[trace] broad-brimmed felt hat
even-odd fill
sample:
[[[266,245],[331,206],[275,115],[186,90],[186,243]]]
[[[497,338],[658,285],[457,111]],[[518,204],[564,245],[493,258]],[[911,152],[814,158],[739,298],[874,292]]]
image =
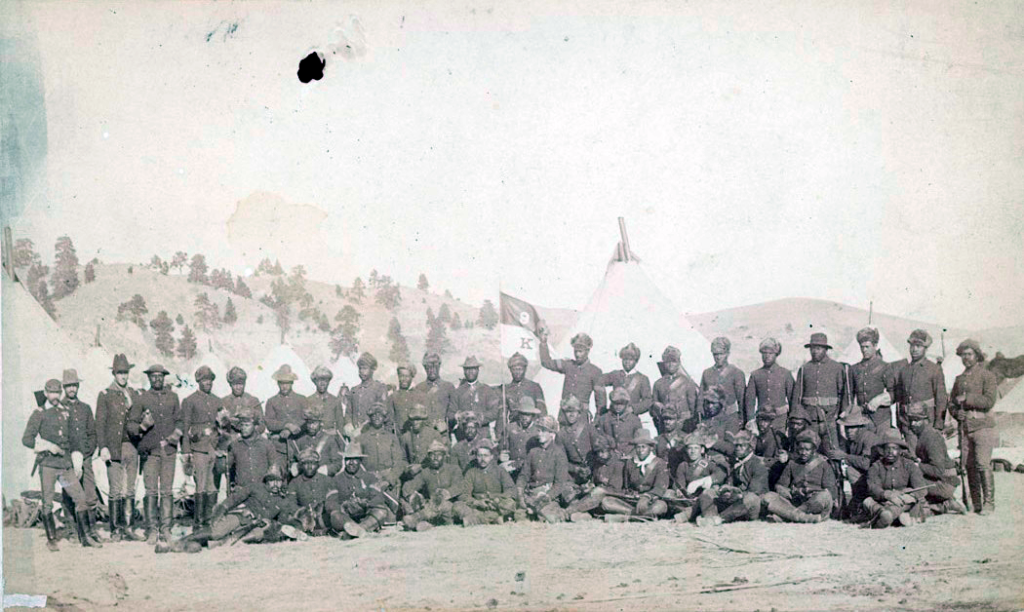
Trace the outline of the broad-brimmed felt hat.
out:
[[[809,348],[813,346],[822,346],[828,349],[834,348],[828,343],[827,335],[821,332],[811,333],[810,341],[804,345],[805,348]]]

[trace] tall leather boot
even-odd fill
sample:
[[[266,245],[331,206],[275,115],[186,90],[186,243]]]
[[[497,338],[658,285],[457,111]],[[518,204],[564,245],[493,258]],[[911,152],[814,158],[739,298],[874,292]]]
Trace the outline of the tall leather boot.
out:
[[[120,538],[124,541],[143,541],[144,538],[135,532],[131,526],[134,521],[134,498],[124,498],[118,501],[117,516],[119,523],[119,532]]]
[[[994,471],[991,469],[985,469],[981,474],[983,498],[982,515],[989,515],[995,511],[994,494]]]
[[[154,545],[158,542],[159,500],[158,496],[152,495],[147,495],[144,499],[145,538],[147,544]]]
[[[75,513],[75,524],[78,537],[80,542],[83,547],[91,547],[102,548],[101,544],[92,540],[88,534],[88,512],[84,510]]]
[[[211,522],[211,518],[213,509],[217,503],[218,492],[214,491],[205,494],[206,498],[204,509],[204,514],[202,524],[203,527],[209,526]]]
[[[206,494],[198,492],[194,494],[193,517],[193,532],[197,531],[202,528],[203,519],[205,512]]]
[[[86,513],[86,534],[94,543],[99,544],[105,541],[100,535],[97,525],[97,520],[96,516],[97,512],[97,508],[90,508]]]
[[[982,475],[978,469],[971,467],[967,469],[968,485],[973,512],[981,514],[983,506]]]
[[[119,510],[121,507],[121,500],[117,500],[112,498],[108,498],[108,522],[110,534],[110,540],[114,542],[120,541],[121,539],[119,516]]]
[[[743,520],[747,519],[750,512],[741,500],[732,504],[719,513],[720,518],[723,523],[727,523],[739,520]]]
[[[172,519],[173,519],[173,495],[160,496],[159,511],[159,532],[158,541],[168,541],[170,537]]]
[[[46,535],[47,541],[47,549],[52,552],[56,552],[59,550],[57,542],[58,540],[55,521],[52,513],[41,514],[41,517]]]

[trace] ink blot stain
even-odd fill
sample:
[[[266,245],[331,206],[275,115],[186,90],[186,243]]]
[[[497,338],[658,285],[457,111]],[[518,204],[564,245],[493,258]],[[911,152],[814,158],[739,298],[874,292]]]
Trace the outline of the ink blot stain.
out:
[[[301,83],[308,83],[312,80],[319,80],[323,78],[324,74],[323,70],[326,64],[326,60],[317,52],[312,52],[300,61],[297,75]]]

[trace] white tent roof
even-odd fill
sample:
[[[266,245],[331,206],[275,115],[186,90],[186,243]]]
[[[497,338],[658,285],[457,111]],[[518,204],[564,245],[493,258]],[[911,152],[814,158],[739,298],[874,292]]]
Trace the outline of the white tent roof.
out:
[[[356,364],[349,356],[342,355],[330,366],[329,366],[334,375],[328,389],[329,393],[336,395],[343,383],[350,388],[359,383],[358,368]]]
[[[196,369],[204,365],[208,366],[216,376],[212,390],[213,394],[223,398],[231,392],[227,379],[228,366],[216,354],[207,352],[198,359],[191,362],[186,370],[179,375],[183,380],[186,386],[179,390],[179,394],[182,400],[196,390],[197,386],[194,378]]]
[[[603,280],[570,330],[552,351],[553,358],[571,359],[573,352],[570,341],[577,333],[586,333],[594,340],[594,346],[590,354],[590,360],[605,372],[621,368],[619,350],[632,341],[642,350],[637,370],[647,375],[654,383],[660,376],[657,364],[666,345],[674,345],[680,349],[682,366],[698,381],[705,365],[711,365],[710,342],[693,328],[680,311],[653,283],[639,262],[613,260],[608,266]],[[563,375],[542,368],[535,378],[542,387],[550,405],[561,396]]]
[[[998,399],[993,409],[994,411],[1003,413],[1024,414],[1024,382],[1016,384],[1003,398]]]
[[[95,409],[97,394],[111,382],[110,366],[113,360],[102,348],[81,346],[71,339],[20,284],[13,281],[3,272],[2,276],[3,358],[2,386],[3,392],[2,428],[3,432],[3,492],[10,500],[19,496],[21,491],[39,488],[38,476],[30,476],[35,457],[33,452],[22,445],[21,438],[29,417],[36,407],[33,391],[42,389],[46,380],[52,378],[60,379],[64,368],[75,368],[82,380],[78,397]]]
[[[882,358],[885,362],[891,362],[907,358],[906,350],[902,351],[898,350],[879,329],[879,340],[878,347],[881,352]],[[844,351],[840,355],[836,356],[836,360],[844,363],[853,364],[859,363],[862,359],[862,355],[859,344],[855,337]]]
[[[262,403],[278,393],[278,385],[271,377],[281,365],[288,364],[298,377],[293,387],[294,392],[308,396],[314,392],[315,388],[310,377],[311,371],[295,351],[289,345],[283,344],[272,349],[258,366],[248,372],[247,392],[257,397]]]

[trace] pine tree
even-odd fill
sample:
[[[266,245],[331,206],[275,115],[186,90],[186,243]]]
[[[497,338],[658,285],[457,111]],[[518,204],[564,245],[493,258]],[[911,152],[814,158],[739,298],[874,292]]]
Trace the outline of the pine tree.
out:
[[[93,282],[95,279],[95,269],[94,265],[90,262],[85,266],[84,273],[84,282],[87,284]]]
[[[462,322],[460,317],[458,313],[454,313],[451,320],[450,327],[453,330],[457,330],[462,329]]]
[[[245,298],[252,298],[252,293],[250,289],[247,284],[243,280],[240,275],[236,277],[236,281],[234,289],[235,294]]]
[[[56,310],[52,299],[49,293],[48,287],[45,280],[40,280],[37,289],[37,299],[40,304],[48,315],[53,319],[56,319]]]
[[[184,266],[188,264],[188,257],[186,252],[182,251],[177,251],[174,255],[170,263],[171,267],[178,269],[179,275],[183,270]]]
[[[429,291],[429,283],[425,273],[420,273],[417,285],[417,289],[424,291]]]
[[[144,330],[147,326],[144,317],[149,312],[144,299],[140,294],[136,294],[128,301],[124,302],[118,306],[118,311],[116,317],[116,321],[129,321],[134,323]]]
[[[398,364],[406,362],[410,359],[410,352],[407,341],[402,333],[400,324],[397,318],[393,317],[390,322],[387,336],[390,342],[389,359],[394,363]]]
[[[175,322],[179,325],[184,325],[185,322],[183,317],[180,313],[175,317]]]
[[[445,297],[450,299],[454,299],[454,298],[450,290],[446,289],[444,293],[444,295]]]
[[[55,246],[55,263],[52,280],[54,298],[59,298],[73,293],[79,285],[79,279],[77,269],[79,262],[76,252],[70,237],[65,235],[57,239]]]
[[[231,274],[227,269],[214,269],[209,276],[209,281],[211,286],[218,289],[223,289],[229,291],[233,291],[235,287]]]
[[[153,269],[159,271],[162,266],[163,262],[159,256],[154,254],[151,259],[149,266]]]
[[[332,332],[332,337],[329,344],[331,350],[335,358],[343,354],[353,356],[358,350],[358,339],[360,314],[352,305],[347,305],[335,315],[335,321],[339,323]]]
[[[166,277],[169,273],[170,267],[168,262],[165,261],[161,263],[160,269],[160,273]]]
[[[208,268],[205,258],[202,254],[194,254],[191,260],[190,267],[190,273],[188,278],[188,282],[198,284],[208,284],[209,280],[207,276]]]
[[[357,277],[354,281],[351,291],[348,294],[348,300],[356,304],[361,304],[366,295],[364,283],[360,277]]]
[[[45,278],[49,275],[49,267],[42,264],[41,261],[35,261],[29,268],[26,274],[26,278],[25,283],[30,292],[37,301],[41,301],[40,294],[40,282],[45,282]],[[48,290],[47,294],[49,298]]]
[[[229,297],[225,306],[224,313],[223,322],[230,325],[236,323],[238,318],[236,310],[232,301]]]
[[[269,259],[270,258],[264,258],[259,264],[256,269],[254,273],[255,276],[259,276],[262,274],[268,274],[268,275],[273,273],[273,265]]]
[[[378,286],[379,278],[379,274],[377,270],[373,269],[369,275],[369,287],[372,289],[376,289]]]
[[[21,238],[15,242],[14,250],[12,255],[15,268],[26,268],[31,266],[35,263],[41,261],[39,254],[35,252],[35,247],[34,243],[31,239]]]
[[[331,330],[330,322],[326,314],[320,312],[318,318],[318,329],[323,332],[330,332]]]
[[[433,312],[432,308],[428,307],[426,313],[426,321],[428,328],[433,326],[436,318]]]
[[[209,331],[221,328],[221,321],[218,306],[210,300],[208,294],[204,292],[199,294],[194,301],[194,305],[196,309],[194,317],[197,327],[204,331]]]
[[[156,347],[164,357],[173,357],[174,353],[173,324],[166,311],[160,311],[157,316],[150,323],[150,327],[156,335],[155,343]]]
[[[497,325],[499,320],[498,314],[492,301],[488,299],[484,301],[482,308],[481,308],[477,322],[488,330],[494,329]]]
[[[275,260],[275,263],[271,271],[271,274],[277,276],[284,276],[284,270],[279,261]]]
[[[451,350],[451,343],[447,336],[446,325],[438,319],[435,318],[429,328],[427,337],[425,343],[427,352],[435,352],[440,355],[444,355]]]
[[[190,328],[186,325],[182,331],[181,337],[178,342],[177,349],[177,353],[180,358],[185,361],[190,360],[196,356],[197,350],[197,343],[195,335]]]
[[[437,319],[444,323],[448,325],[451,321],[451,311],[447,304],[442,304],[438,312]]]

